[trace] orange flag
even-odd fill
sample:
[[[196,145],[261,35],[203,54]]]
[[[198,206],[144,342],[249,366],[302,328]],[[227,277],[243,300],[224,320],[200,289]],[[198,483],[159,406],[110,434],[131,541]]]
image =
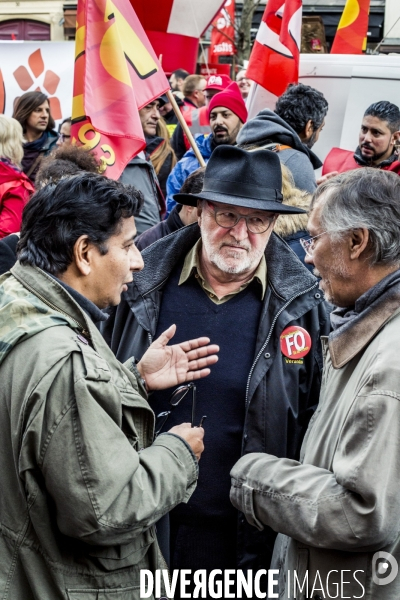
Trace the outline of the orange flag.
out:
[[[138,110],[163,94],[169,89],[169,84],[146,35],[131,5],[129,0],[78,0],[75,54],[74,91],[72,117],[72,142],[94,151],[102,161],[105,175],[113,179],[118,179],[127,163],[146,146]]]
[[[370,0],[347,0],[333,43],[331,50],[331,54],[361,54],[366,47],[366,43],[368,28],[368,21],[370,4]]]

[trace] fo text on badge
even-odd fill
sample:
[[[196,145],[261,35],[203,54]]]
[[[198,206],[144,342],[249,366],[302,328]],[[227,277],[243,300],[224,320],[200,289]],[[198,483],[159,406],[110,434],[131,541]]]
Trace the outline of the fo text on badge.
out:
[[[303,328],[295,325],[287,328],[283,331],[280,337],[280,344],[282,353],[286,358],[286,363],[296,362],[303,363],[302,359],[309,353],[312,344],[310,334]]]

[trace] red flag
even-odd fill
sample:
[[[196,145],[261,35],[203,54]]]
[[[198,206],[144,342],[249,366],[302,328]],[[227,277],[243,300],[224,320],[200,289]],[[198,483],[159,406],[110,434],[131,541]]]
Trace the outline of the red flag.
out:
[[[302,0],[268,0],[250,58],[247,70],[247,77],[277,96],[282,95],[290,83],[297,83],[298,77],[301,36],[302,10]]]
[[[225,4],[217,16],[212,23],[211,42],[209,50],[209,63],[218,63],[218,57],[234,55],[236,51],[234,40],[235,33],[234,28],[235,6],[235,0],[226,0]]]
[[[370,4],[370,0],[347,0],[339,24],[333,43],[331,50],[331,54],[361,54],[365,49],[368,29],[368,25]]]
[[[102,161],[105,175],[114,179],[118,179],[129,160],[145,147],[145,141],[138,110],[163,94],[169,89],[169,84],[129,0],[79,0],[78,4],[75,55],[74,90],[72,117],[72,141],[94,151]]]
[[[162,64],[166,72],[171,72],[179,68],[185,69],[191,73],[195,73],[198,54],[199,39],[216,16],[223,5],[225,0],[130,0],[133,7],[157,55],[162,54],[163,58]]]

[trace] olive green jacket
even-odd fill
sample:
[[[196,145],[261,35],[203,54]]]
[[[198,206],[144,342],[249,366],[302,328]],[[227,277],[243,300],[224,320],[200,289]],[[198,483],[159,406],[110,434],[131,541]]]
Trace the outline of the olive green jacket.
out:
[[[135,600],[139,598],[139,569],[166,568],[156,541],[154,523],[177,504],[188,500],[195,487],[198,473],[196,458],[184,440],[171,434],[162,434],[153,444],[154,416],[146,400],[146,393],[136,375],[132,359],[124,365],[118,362],[89,318],[63,287],[41,270],[17,263],[10,273],[0,278],[0,474],[0,598],[12,600],[98,600]]]

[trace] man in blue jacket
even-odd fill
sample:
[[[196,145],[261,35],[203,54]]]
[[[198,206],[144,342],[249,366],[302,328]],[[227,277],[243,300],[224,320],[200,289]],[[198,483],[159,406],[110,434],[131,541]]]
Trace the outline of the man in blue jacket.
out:
[[[247,120],[247,110],[244,102],[241,96],[238,85],[233,81],[224,91],[218,93],[212,98],[208,107],[208,112],[212,134],[210,135],[201,135],[196,138],[196,142],[202,156],[207,163],[214,149],[219,145],[224,144],[234,145],[238,134],[243,125]],[[177,164],[170,174],[167,181],[167,214],[169,214],[176,204],[173,195],[178,193],[187,177],[200,166],[193,150],[191,148]]]
[[[188,505],[171,511],[171,568],[176,569],[244,569],[268,569],[275,537],[271,528],[260,531],[246,523],[244,517],[233,508],[229,501],[230,480],[229,470],[237,458],[250,452],[264,452],[296,460],[307,424],[318,401],[322,363],[320,336],[328,333],[329,327],[323,295],[317,281],[285,243],[272,231],[277,215],[305,212],[297,207],[282,204],[282,181],[279,157],[276,153],[263,150],[252,153],[227,144],[215,149],[207,165],[202,191],[195,194],[176,194],[175,199],[180,203],[197,207],[199,223],[187,226],[154,243],[143,251],[145,269],[138,273],[116,312],[106,323],[105,337],[120,360],[132,355],[140,359],[155,335],[172,323],[177,324],[177,338],[197,337],[196,331],[204,332],[220,346],[219,361],[208,378],[197,385],[196,423],[206,414],[207,451],[202,458],[198,487]],[[169,409],[170,390],[165,393],[154,393],[149,401],[156,415]],[[187,397],[172,413],[170,419],[188,419],[191,403]]]

